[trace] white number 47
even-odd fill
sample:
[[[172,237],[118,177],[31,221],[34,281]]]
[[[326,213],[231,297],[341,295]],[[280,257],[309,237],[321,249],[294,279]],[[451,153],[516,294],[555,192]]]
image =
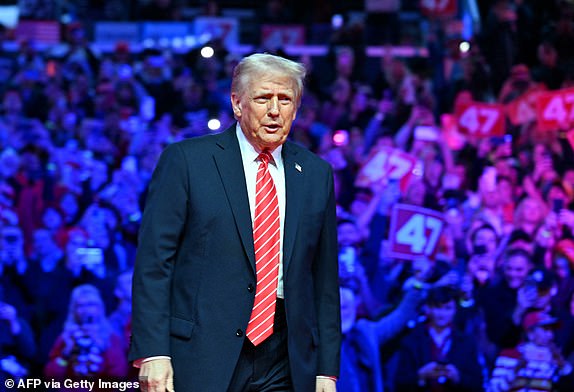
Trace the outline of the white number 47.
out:
[[[409,245],[413,253],[428,255],[432,255],[442,230],[443,222],[439,219],[431,216],[427,216],[420,214],[415,214],[396,232],[396,242],[405,245]],[[428,228],[430,231],[428,238],[426,234]]]

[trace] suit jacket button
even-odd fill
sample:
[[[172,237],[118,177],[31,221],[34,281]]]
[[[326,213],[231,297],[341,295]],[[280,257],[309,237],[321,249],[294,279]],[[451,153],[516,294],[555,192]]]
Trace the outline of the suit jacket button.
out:
[[[243,335],[243,331],[241,329],[237,329],[236,334],[237,337],[242,337]]]
[[[249,284],[247,288],[248,292],[252,293],[253,291],[254,293],[254,286],[253,284]]]

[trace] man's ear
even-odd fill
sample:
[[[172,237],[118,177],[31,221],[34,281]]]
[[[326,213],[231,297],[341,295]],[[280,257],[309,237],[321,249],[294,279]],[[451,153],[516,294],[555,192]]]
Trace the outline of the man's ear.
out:
[[[241,117],[241,102],[240,98],[236,93],[232,93],[230,98],[233,111],[235,117],[237,118]]]

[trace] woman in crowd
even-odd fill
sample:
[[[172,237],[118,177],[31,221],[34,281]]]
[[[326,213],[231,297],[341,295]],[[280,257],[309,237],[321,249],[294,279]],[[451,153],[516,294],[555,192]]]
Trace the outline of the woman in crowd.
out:
[[[71,295],[68,315],[62,332],[56,341],[51,351],[49,360],[44,370],[44,376],[60,380],[67,379],[88,379],[121,380],[127,373],[127,363],[123,349],[123,339],[114,332],[105,314],[105,308],[99,292],[93,285],[81,285],[74,289]]]

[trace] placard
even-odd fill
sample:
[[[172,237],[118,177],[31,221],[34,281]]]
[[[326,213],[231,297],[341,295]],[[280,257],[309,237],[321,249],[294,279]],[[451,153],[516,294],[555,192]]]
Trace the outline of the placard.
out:
[[[431,258],[435,255],[444,225],[443,213],[417,206],[404,204],[396,204],[392,210],[389,236],[390,244],[390,252],[388,256],[403,259],[412,260],[422,256]]]
[[[464,134],[478,138],[483,138],[495,136],[502,136],[505,132],[505,106],[498,104],[492,104],[477,102],[473,102],[459,109],[459,113],[456,113],[459,131]]]
[[[190,24],[183,22],[146,22],[141,25],[141,40],[151,39],[156,40],[179,38],[183,38],[191,34]]]
[[[14,35],[17,41],[26,40],[46,44],[58,44],[61,40],[59,23],[54,21],[43,21],[21,20],[16,27]]]
[[[510,122],[514,125],[521,125],[536,121],[536,105],[537,99],[542,90],[538,89],[536,90],[527,92],[506,105],[506,112]]]
[[[360,187],[367,187],[374,183],[381,181],[383,178],[392,179],[396,179],[400,181],[400,189],[404,192],[412,175],[416,174],[417,162],[418,161],[416,157],[399,149],[388,147],[382,147],[373,152],[359,172],[357,176],[356,185]]]
[[[239,25],[236,18],[226,17],[197,17],[194,22],[196,36],[200,37],[204,35],[209,35],[213,39],[220,39],[226,48],[234,45],[238,45],[239,41]]]
[[[421,0],[421,10],[424,15],[431,17],[437,17],[452,16],[456,15],[457,11],[457,0]]]
[[[121,42],[136,43],[140,41],[140,27],[138,23],[124,22],[97,22],[94,27],[94,38],[95,42],[100,43],[114,44],[121,41]]]
[[[305,45],[305,30],[304,26],[298,25],[270,25],[266,24],[261,26],[261,42],[263,48],[273,49],[284,48],[285,46],[296,45]]]
[[[537,98],[536,113],[538,130],[543,131],[550,131],[574,125],[574,88],[559,90],[540,93]]]

